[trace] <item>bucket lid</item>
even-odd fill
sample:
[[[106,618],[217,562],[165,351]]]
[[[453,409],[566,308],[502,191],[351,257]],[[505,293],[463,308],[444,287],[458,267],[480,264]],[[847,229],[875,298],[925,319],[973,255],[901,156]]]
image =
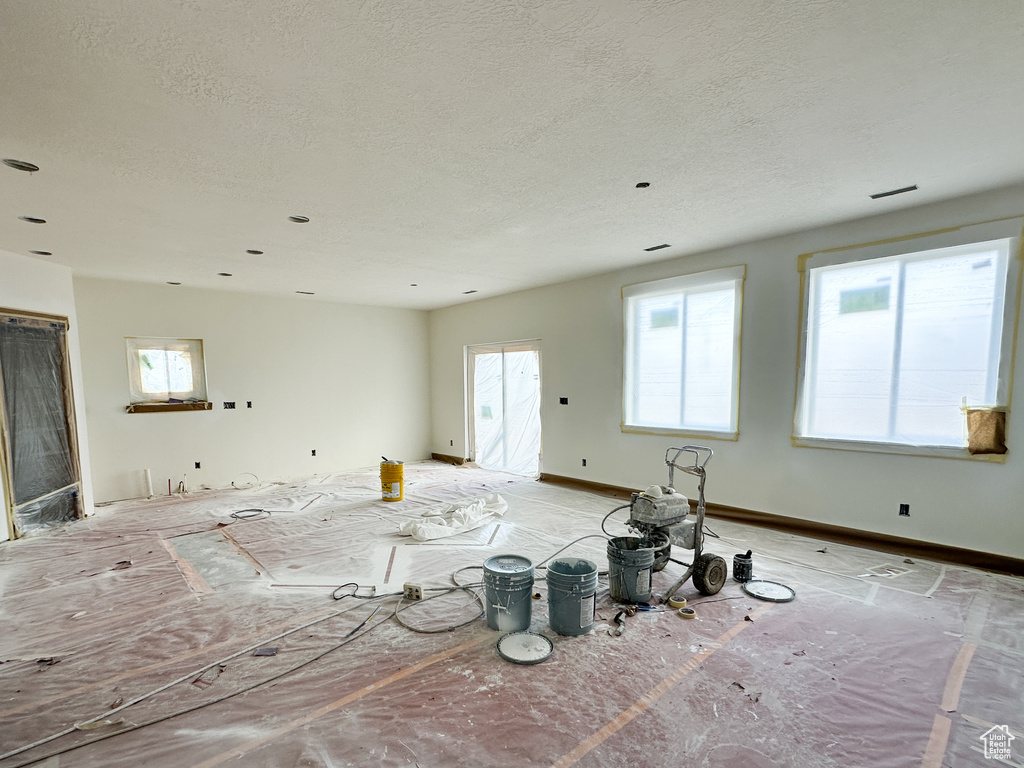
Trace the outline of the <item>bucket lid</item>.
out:
[[[795,598],[796,594],[794,590],[786,585],[776,582],[764,580],[752,580],[742,584],[743,591],[755,598],[771,602],[787,602],[791,601]]]
[[[496,644],[498,654],[504,659],[513,663],[527,665],[540,663],[549,658],[553,651],[553,644],[551,640],[543,635],[527,631],[505,634]]]
[[[533,570],[533,565],[532,561],[523,556],[511,554],[493,556],[484,561],[484,571],[495,575],[504,576],[513,576],[519,574],[524,574]]]

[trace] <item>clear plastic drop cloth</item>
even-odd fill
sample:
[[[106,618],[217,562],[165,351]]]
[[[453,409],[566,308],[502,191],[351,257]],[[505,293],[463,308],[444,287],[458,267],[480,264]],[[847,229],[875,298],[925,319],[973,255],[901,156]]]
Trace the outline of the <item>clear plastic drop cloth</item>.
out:
[[[444,538],[475,529],[504,514],[508,508],[507,502],[499,494],[493,493],[476,499],[457,502],[440,508],[431,508],[423,512],[420,519],[409,520],[400,525],[399,533],[404,536],[410,536],[419,541],[425,541]]]
[[[539,353],[535,350],[524,350],[477,354],[474,359],[474,417],[476,460],[481,467],[500,470],[527,476],[536,476],[539,472],[539,462],[541,434],[540,417]]]
[[[3,376],[4,410],[13,463],[14,518],[19,535],[76,518],[77,496],[68,488],[77,482],[67,428],[63,374],[63,348],[64,326],[55,323],[44,327],[14,318],[0,325],[0,366]],[[47,496],[60,489],[69,489],[58,494]]]
[[[622,500],[472,467],[414,461],[405,468],[411,494],[400,504],[381,501],[377,466],[243,491],[225,489],[115,503],[56,531],[0,545],[0,757],[0,767],[124,768],[349,766],[477,768],[566,765],[594,768],[660,768],[667,765],[827,768],[1020,765],[1019,749],[1004,763],[984,758],[982,736],[995,726],[1024,734],[1024,580],[716,519],[706,549],[727,559],[753,548],[754,577],[783,583],[798,594],[792,603],[765,603],[750,597],[730,578],[717,596],[702,596],[689,581],[679,591],[698,615],[689,621],[659,605],[624,618],[624,633],[615,635],[615,616],[625,607],[610,600],[605,576],[597,584],[593,632],[565,638],[552,631],[542,563],[552,556],[587,558],[606,571],[608,560],[600,521]],[[555,652],[538,667],[503,660],[476,599],[483,562],[498,554],[520,554],[537,564],[529,629],[551,639]],[[508,511],[474,531],[422,544],[396,535],[396,523],[500,491]],[[652,579],[659,596],[685,569],[671,561]],[[422,586],[429,599],[398,601],[405,581]],[[242,521],[229,513],[261,505],[270,516]],[[608,520],[609,531],[623,528],[624,510]],[[454,579],[470,588],[444,593]],[[110,725],[77,730],[92,719]]]
[[[19,535],[32,534],[77,518],[79,492],[77,484],[70,487],[62,489],[54,493],[15,508],[15,520]]]

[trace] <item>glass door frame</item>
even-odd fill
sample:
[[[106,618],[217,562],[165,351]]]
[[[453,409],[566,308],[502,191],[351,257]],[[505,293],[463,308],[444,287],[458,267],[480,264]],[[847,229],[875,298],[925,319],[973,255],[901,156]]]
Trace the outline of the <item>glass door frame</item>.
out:
[[[541,449],[537,460],[542,461],[543,451],[543,421],[542,417],[543,393],[543,371],[541,338],[505,342],[471,345],[465,346],[466,372],[466,416],[469,458],[476,463],[477,457],[475,387],[475,357],[479,355],[512,352],[533,351],[537,353],[538,369],[539,415],[541,422]]]

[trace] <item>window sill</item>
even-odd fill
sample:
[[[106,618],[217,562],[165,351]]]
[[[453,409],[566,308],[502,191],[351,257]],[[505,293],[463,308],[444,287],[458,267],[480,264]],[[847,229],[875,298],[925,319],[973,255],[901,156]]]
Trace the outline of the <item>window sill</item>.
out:
[[[936,458],[954,459],[995,463],[1005,463],[1008,454],[972,454],[964,447],[915,445],[820,438],[809,438],[794,435],[790,438],[794,447],[825,449]]]
[[[163,403],[138,403],[129,405],[125,407],[126,413],[151,413],[166,412],[212,410],[212,402],[208,401],[201,401],[199,402]]]
[[[620,432],[628,434],[641,434],[675,436],[736,442],[739,438],[739,432],[703,430],[680,428],[665,428],[620,424]]]

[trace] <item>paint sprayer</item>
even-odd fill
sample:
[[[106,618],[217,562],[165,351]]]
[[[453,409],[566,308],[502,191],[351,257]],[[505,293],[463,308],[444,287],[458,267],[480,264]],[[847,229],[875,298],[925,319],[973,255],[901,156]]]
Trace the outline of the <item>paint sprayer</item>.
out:
[[[662,600],[667,601],[688,579],[692,579],[695,588],[704,595],[712,595],[718,592],[725,583],[728,571],[726,561],[717,555],[703,552],[706,466],[713,455],[712,449],[702,446],[689,445],[666,449],[665,462],[668,467],[668,482],[666,486],[652,485],[642,492],[633,492],[629,506],[630,516],[626,526],[640,535],[639,547],[654,550],[653,573],[662,570],[670,560],[685,567],[685,572],[663,596]],[[697,478],[698,501],[695,515],[690,515],[690,503],[686,496],[675,491],[675,469]],[[673,543],[679,548],[693,551],[692,563],[686,563],[671,557]],[[629,591],[629,598],[641,596]],[[679,460],[685,453],[687,458],[682,464]]]

